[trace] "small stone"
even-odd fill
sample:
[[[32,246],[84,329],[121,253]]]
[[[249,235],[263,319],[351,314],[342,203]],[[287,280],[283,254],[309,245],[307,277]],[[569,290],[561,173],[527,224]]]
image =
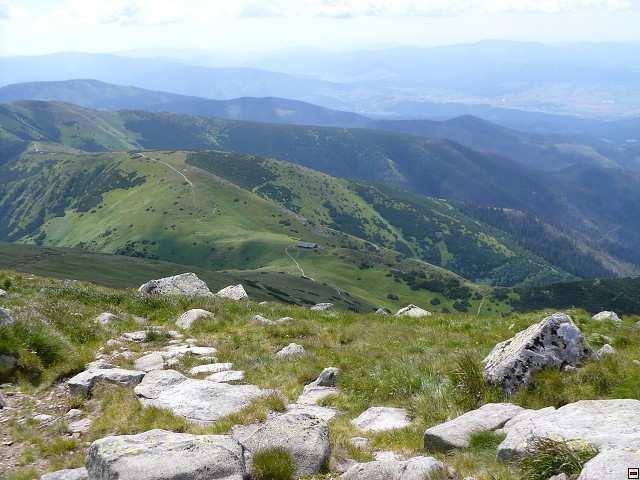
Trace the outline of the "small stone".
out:
[[[176,326],[183,329],[187,329],[191,328],[194,323],[198,321],[205,320],[210,320],[214,318],[214,314],[206,310],[200,309],[192,309],[187,311],[180,316],[176,322]]]
[[[0,298],[6,297],[8,295],[6,291],[2,289],[0,289]]]
[[[69,423],[68,428],[70,432],[75,433],[86,433],[90,428],[92,422],[88,417],[83,419],[79,420]]]
[[[294,343],[290,343],[290,344],[283,348],[275,354],[275,357],[282,360],[299,358],[299,357],[303,356],[305,352],[304,348],[300,345]]]
[[[46,414],[37,414],[32,417],[32,419],[42,425],[42,424],[46,424],[52,422],[55,418],[54,416]]]
[[[352,437],[350,440],[351,445],[352,445],[357,448],[362,449],[366,449],[371,441],[368,438],[364,437]]]
[[[401,317],[420,318],[433,315],[430,311],[425,310],[415,305],[411,304],[397,311],[395,315],[397,317]]]
[[[410,425],[410,421],[406,409],[388,407],[371,407],[352,421],[352,425],[359,430],[367,432],[378,432],[404,428]]]
[[[107,369],[116,368],[116,366],[108,361],[101,358],[95,361],[88,363],[85,367],[87,370],[92,369]]]
[[[88,480],[88,473],[86,468],[82,467],[83,468],[61,470],[42,475],[39,480]]]
[[[615,350],[611,345],[607,344],[604,344],[597,352],[597,356],[600,358],[608,356],[613,355],[617,352]]]
[[[226,371],[221,371],[210,375],[205,378],[205,380],[215,382],[221,382],[226,383],[224,382],[240,381],[244,379],[244,372],[235,370],[228,370]]]
[[[137,359],[134,363],[134,368],[141,371],[148,372],[164,369],[165,365],[165,360],[160,352],[151,352]]]
[[[83,412],[79,409],[71,409],[65,414],[65,418],[68,420],[73,420],[78,418],[82,416]]]
[[[357,464],[353,466],[345,473],[341,477],[342,480],[421,480],[431,478],[440,478],[446,471],[444,464],[432,457],[414,457],[407,460],[397,460],[389,459]]]
[[[12,325],[16,322],[15,321],[12,316],[10,311],[7,309],[0,307],[0,327],[3,327]]]
[[[386,316],[390,314],[389,310],[388,310],[385,308],[378,308],[375,313],[378,315]]]
[[[333,303],[319,303],[309,308],[311,309],[309,310],[316,311],[324,311],[331,310],[335,307]]]
[[[218,291],[215,295],[220,298],[223,298],[238,301],[242,300],[246,300],[249,298],[242,284],[228,286]]]
[[[266,325],[273,325],[274,323],[273,321],[259,314],[255,314],[251,319],[251,322]]]
[[[232,363],[211,363],[213,364],[208,364],[196,366],[190,369],[189,373],[190,375],[207,374],[212,374],[230,370],[234,367]]]
[[[602,311],[592,317],[592,320],[597,321],[609,321],[617,323],[623,322],[622,321],[616,313],[612,311]]]
[[[109,312],[104,312],[96,317],[94,321],[99,325],[105,326],[115,322],[120,319],[117,316]]]

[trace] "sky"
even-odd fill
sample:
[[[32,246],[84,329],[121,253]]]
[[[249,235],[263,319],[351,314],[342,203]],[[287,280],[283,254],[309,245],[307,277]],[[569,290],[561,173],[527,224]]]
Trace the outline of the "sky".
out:
[[[427,46],[474,42],[486,39],[549,42],[640,42],[640,0],[0,0],[0,55],[32,55],[64,51],[117,52],[139,49],[194,49],[217,52],[258,52],[295,47],[309,47],[342,50],[408,45]]]

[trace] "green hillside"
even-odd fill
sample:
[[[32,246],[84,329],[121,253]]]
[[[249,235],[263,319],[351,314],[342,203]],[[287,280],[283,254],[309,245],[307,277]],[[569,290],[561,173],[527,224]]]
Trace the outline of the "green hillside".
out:
[[[1,166],[0,173],[7,181],[0,185],[0,217],[7,219],[0,228],[0,239],[58,247],[72,247],[96,252],[111,253],[196,266],[208,270],[229,270],[284,273],[296,277],[304,276],[331,287],[339,294],[344,290],[372,305],[396,308],[406,303],[433,304],[434,308],[467,310],[482,299],[476,287],[447,271],[418,260],[411,260],[390,249],[376,247],[361,239],[337,230],[310,223],[302,216],[252,191],[245,184],[235,185],[231,172],[228,179],[185,163],[189,154],[182,152],[121,152],[94,154],[70,151],[55,144],[36,143],[18,158]],[[300,240],[318,243],[320,248],[312,250],[299,249],[296,245]],[[329,301],[318,296],[317,301]]]

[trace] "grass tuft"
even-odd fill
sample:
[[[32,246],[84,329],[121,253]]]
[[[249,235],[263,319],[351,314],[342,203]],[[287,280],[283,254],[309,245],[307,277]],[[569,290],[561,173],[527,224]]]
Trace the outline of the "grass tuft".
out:
[[[294,460],[289,452],[281,448],[274,448],[272,449],[266,449],[258,452],[254,455],[252,463],[252,471],[251,475],[253,480],[293,480],[296,469]]]
[[[536,438],[529,443],[524,456],[520,462],[520,467],[526,480],[546,480],[555,475],[563,473],[569,476],[580,473],[585,463],[595,456],[599,452],[593,447],[583,442],[556,440],[549,438]]]

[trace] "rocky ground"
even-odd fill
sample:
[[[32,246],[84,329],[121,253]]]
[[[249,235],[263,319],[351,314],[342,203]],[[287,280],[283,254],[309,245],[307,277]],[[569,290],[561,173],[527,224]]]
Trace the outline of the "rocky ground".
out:
[[[557,475],[585,480],[626,478],[627,468],[640,467],[640,357],[633,341],[640,339],[636,319],[604,314],[592,317],[582,312],[548,315],[537,313],[500,319],[432,315],[413,305],[396,315],[357,315],[337,311],[326,304],[314,309],[251,303],[241,286],[232,286],[214,296],[196,276],[161,280],[144,285],[139,295],[7,274],[9,279],[0,341],[3,352],[1,372],[9,380],[0,391],[0,469],[6,479],[97,479],[296,478],[340,478],[352,480],[448,478],[453,479],[547,479]]]

